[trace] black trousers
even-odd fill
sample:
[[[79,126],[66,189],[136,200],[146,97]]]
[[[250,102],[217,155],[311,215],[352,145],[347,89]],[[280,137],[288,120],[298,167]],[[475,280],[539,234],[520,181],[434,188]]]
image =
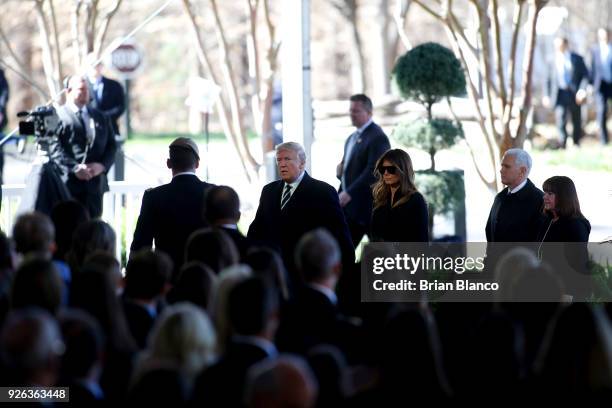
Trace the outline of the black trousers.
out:
[[[606,121],[608,109],[608,103],[611,98],[612,100],[612,83],[604,81],[601,81],[599,89],[595,95],[596,105],[596,118],[599,128],[600,139],[603,145],[609,143],[609,138]]]
[[[347,222],[351,236],[352,241],[355,248],[357,247],[366,234],[370,238],[369,231],[369,227],[362,224],[351,221],[347,219]]]
[[[572,125],[573,126],[572,137],[575,145],[579,145],[582,134],[581,111],[580,106],[577,105],[575,101],[575,92],[568,90],[558,89],[557,102],[555,108],[555,114],[556,124],[559,134],[559,141],[562,147],[565,148],[568,136],[568,133],[566,127],[568,117],[571,117]]]

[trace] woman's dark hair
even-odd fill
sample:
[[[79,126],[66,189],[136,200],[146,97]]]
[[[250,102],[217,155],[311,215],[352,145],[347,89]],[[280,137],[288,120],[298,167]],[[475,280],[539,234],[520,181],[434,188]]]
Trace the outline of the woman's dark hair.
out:
[[[174,285],[166,297],[169,303],[188,302],[200,307],[204,310],[209,311],[212,303],[213,291],[217,279],[210,267],[201,262],[194,261],[183,265],[180,271],[177,279]]]
[[[48,311],[50,314],[55,315],[59,309],[61,304],[63,288],[63,284],[59,273],[51,261],[40,256],[34,255],[26,258],[19,267],[14,277],[11,294],[11,302],[14,309],[36,306]]]
[[[136,350],[136,344],[130,332],[124,312],[116,293],[116,286],[112,279],[111,275],[95,264],[88,264],[77,274],[73,276],[70,294],[70,306],[86,311],[96,319],[104,331],[107,339],[107,345],[114,350],[124,352],[131,352]]]
[[[67,260],[73,274],[77,274],[83,265],[85,260],[89,255],[98,250],[113,254],[115,250],[116,240],[116,236],[114,231],[111,226],[102,220],[97,219],[85,222],[78,226],[74,233],[71,248],[67,255]]]
[[[271,249],[266,247],[254,247],[248,251],[244,262],[252,268],[254,275],[267,280],[278,290],[280,295],[284,301],[289,300],[289,293],[287,281],[287,272],[284,264],[279,254]]]
[[[192,233],[188,239],[185,249],[185,262],[198,261],[203,263],[210,267],[218,275],[222,269],[239,263],[239,255],[236,246],[232,240],[226,233],[219,229],[213,228],[203,228]]]
[[[374,208],[380,207],[386,204],[390,199],[390,187],[384,183],[383,174],[380,169],[383,165],[384,161],[389,161],[397,168],[400,179],[399,193],[401,197],[397,202],[393,204],[394,207],[400,205],[409,200],[412,194],[418,191],[414,183],[415,175],[410,156],[404,151],[400,149],[390,149],[385,152],[378,160],[373,174],[378,178],[373,187]]]
[[[580,210],[580,206],[575,186],[573,182],[569,177],[563,176],[554,176],[544,181],[543,186],[543,190],[548,193],[553,193],[555,197],[556,206],[555,210],[558,216],[563,217],[575,217],[584,218]],[[547,212],[545,209],[543,212]]]

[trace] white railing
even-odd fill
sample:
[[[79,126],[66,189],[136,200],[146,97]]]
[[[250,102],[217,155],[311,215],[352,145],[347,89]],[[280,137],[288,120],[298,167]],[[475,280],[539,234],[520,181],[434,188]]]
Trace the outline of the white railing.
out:
[[[103,212],[102,219],[113,227],[117,236],[116,251],[117,259],[121,261],[123,252],[128,257],[137,218],[139,214],[143,193],[151,184],[134,183],[122,181],[109,181],[110,191],[105,194],[103,200]],[[8,184],[2,186],[2,205],[0,217],[0,227],[7,235],[11,235],[25,186],[25,184]]]

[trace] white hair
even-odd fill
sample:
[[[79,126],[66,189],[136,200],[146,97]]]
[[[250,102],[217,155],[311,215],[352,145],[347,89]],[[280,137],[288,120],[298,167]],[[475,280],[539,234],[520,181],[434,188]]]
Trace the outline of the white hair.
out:
[[[532,166],[532,160],[529,154],[525,150],[518,148],[513,148],[507,150],[503,156],[510,156],[515,157],[515,161],[516,165],[525,167],[527,171],[526,175],[528,176],[531,170]]]
[[[286,142],[280,144],[276,146],[276,149],[275,149],[277,153],[282,150],[288,150],[296,152],[298,157],[300,161],[305,162],[306,160],[306,156],[305,152],[303,148],[299,143],[293,142]]]

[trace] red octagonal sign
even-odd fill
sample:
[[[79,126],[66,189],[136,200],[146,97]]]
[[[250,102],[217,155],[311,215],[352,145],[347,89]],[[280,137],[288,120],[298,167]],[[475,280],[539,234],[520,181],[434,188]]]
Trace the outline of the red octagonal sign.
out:
[[[141,64],[142,60],[142,54],[135,44],[122,44],[111,53],[111,64],[114,69],[124,76],[129,77],[135,73]]]

